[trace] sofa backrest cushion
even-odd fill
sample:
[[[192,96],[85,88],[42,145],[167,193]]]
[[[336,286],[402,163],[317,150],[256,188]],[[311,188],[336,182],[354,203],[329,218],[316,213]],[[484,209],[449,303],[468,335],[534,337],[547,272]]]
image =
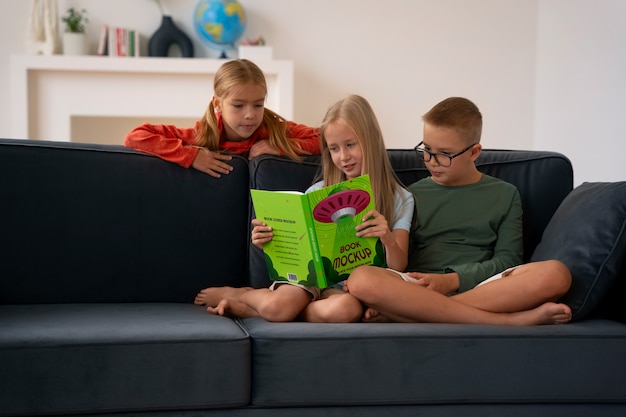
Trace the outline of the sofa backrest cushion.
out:
[[[0,140],[0,147],[0,226],[0,304],[95,302],[191,302],[199,289],[216,285],[242,285],[246,284],[246,264],[248,245],[248,191],[249,173],[247,160],[237,157],[232,159],[233,171],[219,179],[119,146],[16,140]]]
[[[584,183],[572,191],[557,210],[547,227],[541,241],[532,257],[533,261],[556,259],[566,264],[572,273],[572,286],[562,301],[572,308],[573,320],[580,320],[586,317],[599,306],[611,288],[615,286],[617,278],[626,279],[626,276],[621,276],[626,259],[626,181],[612,183]],[[621,306],[624,300],[623,293]]]
[[[524,259],[528,260],[539,241],[545,227],[561,202],[573,188],[573,173],[571,162],[563,155],[555,152],[539,151],[493,150],[483,150],[476,163],[480,171],[514,184],[519,189],[524,211]],[[250,167],[250,187],[271,190],[294,190],[303,191],[311,185],[319,171],[320,156],[306,157],[303,162],[296,162],[285,158],[264,155],[252,160]],[[416,181],[429,175],[422,159],[411,149],[391,149],[387,152],[394,170],[399,178],[406,186]],[[251,286],[264,287],[270,284],[262,252],[251,244],[249,268]],[[251,208],[251,219],[254,214]]]

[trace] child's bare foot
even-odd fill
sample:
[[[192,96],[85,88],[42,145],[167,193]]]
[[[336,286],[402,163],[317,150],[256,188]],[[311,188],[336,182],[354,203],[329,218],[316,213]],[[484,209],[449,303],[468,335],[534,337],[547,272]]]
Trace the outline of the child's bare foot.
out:
[[[209,306],[207,309],[208,312],[212,314],[230,317],[242,318],[253,317],[259,317],[258,312],[250,307],[246,304],[242,302],[237,301],[230,299],[223,299],[214,307]]]
[[[365,312],[363,313],[362,322],[369,323],[379,323],[390,322],[389,318],[381,314],[379,311],[372,308],[366,308]]]
[[[536,308],[531,310],[511,314],[510,317],[512,321],[510,324],[517,325],[534,325],[557,324],[562,324],[567,323],[571,320],[572,316],[571,308],[565,304],[559,304],[552,302],[547,302]]]
[[[217,306],[220,301],[227,298],[235,298],[243,293],[253,288],[247,287],[239,288],[231,287],[225,286],[227,287],[212,287],[206,288],[200,291],[195,297],[194,304],[199,305],[205,305],[211,307]]]

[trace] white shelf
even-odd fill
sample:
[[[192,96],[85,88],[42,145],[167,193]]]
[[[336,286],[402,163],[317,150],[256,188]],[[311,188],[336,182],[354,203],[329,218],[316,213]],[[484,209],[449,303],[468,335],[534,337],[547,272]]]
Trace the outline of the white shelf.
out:
[[[14,55],[11,59],[12,133],[15,138],[71,141],[70,122],[71,117],[138,117],[151,116],[200,118],[212,97],[213,77],[216,71],[226,61],[217,59],[184,58],[72,56]],[[267,106],[288,119],[293,118],[293,62],[289,60],[269,60],[258,63],[266,75],[268,86]]]
[[[134,58],[126,57],[104,57],[92,55],[88,56],[40,55],[13,55],[11,58],[14,65],[31,70],[74,71],[138,72],[143,73],[165,73],[202,74],[213,73],[227,60],[219,59],[197,58],[182,58],[138,57]],[[275,74],[293,71],[293,62],[289,60],[268,60],[258,64],[267,74]]]

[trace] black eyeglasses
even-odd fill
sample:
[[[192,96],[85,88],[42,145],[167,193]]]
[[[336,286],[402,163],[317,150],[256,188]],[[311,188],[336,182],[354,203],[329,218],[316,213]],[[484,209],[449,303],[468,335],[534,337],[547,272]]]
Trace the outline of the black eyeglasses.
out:
[[[417,153],[425,162],[429,162],[433,156],[437,164],[442,166],[447,167],[451,166],[453,159],[461,155],[471,149],[475,144],[471,145],[459,152],[451,155],[444,153],[435,153],[428,150],[419,146],[423,146],[423,141],[414,147]]]

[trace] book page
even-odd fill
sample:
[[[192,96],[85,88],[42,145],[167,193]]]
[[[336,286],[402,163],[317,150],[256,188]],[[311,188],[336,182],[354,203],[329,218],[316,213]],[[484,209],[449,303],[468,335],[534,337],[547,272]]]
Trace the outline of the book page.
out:
[[[320,262],[319,254],[314,250],[315,232],[312,227],[312,220],[307,199],[302,193],[266,191],[260,190],[251,190],[256,216],[260,220],[273,228],[274,238],[263,247],[269,274],[272,280],[284,281],[317,287],[317,274],[323,274]],[[319,264],[317,272],[314,267]]]

